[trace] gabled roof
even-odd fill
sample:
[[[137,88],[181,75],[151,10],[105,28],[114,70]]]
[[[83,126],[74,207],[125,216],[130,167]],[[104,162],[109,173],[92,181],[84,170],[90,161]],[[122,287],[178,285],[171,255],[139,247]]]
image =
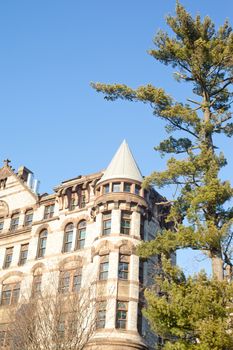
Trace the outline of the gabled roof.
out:
[[[29,192],[33,197],[33,198],[37,200],[38,198],[37,194],[34,193],[20,177],[18,176],[17,175],[9,164],[10,162],[11,161],[7,160],[5,162],[4,160],[4,165],[1,169],[0,167],[0,180],[3,179],[7,178],[11,176],[13,176],[17,181],[19,183],[23,186],[23,188]]]
[[[112,160],[107,168],[104,172],[104,174],[100,180],[99,179],[99,183],[108,180],[116,178],[123,178],[135,180],[141,182],[143,181],[143,178],[139,168],[126,141],[124,140],[117,151]]]

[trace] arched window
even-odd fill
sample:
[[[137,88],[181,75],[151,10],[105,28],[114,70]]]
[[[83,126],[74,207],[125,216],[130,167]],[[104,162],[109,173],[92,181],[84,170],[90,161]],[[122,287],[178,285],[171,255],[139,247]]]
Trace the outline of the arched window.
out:
[[[86,231],[86,221],[84,220],[82,221],[80,221],[78,225],[77,240],[77,249],[81,249],[84,248],[85,243]]]
[[[63,252],[70,252],[72,248],[73,234],[73,230],[74,228],[73,223],[69,223],[65,228],[64,239],[63,248]]]
[[[45,256],[46,247],[47,237],[48,233],[47,230],[43,230],[39,235],[38,246],[37,258],[41,258]]]

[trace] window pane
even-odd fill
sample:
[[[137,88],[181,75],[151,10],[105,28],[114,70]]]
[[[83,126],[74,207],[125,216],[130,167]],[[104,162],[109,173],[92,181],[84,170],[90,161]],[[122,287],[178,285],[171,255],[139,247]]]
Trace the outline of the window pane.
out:
[[[73,291],[79,291],[81,287],[81,278],[82,280],[81,272],[79,271],[77,271],[74,276],[73,283]]]
[[[16,214],[12,216],[10,227],[10,230],[13,231],[17,230],[19,222],[19,214]]]
[[[9,248],[7,248],[6,251],[5,261],[4,264],[4,268],[6,268],[10,267],[12,261],[13,253],[13,247]]]
[[[126,211],[122,211],[121,216],[121,232],[122,234],[126,234],[129,235],[130,233],[131,214],[131,213]]]
[[[135,194],[139,195],[140,193],[140,189],[141,189],[139,185],[135,185]]]
[[[69,209],[72,211],[73,210],[76,208],[76,203],[75,198],[71,198]]]
[[[3,229],[4,225],[4,221],[1,217],[0,219],[0,233]]]
[[[78,230],[77,245],[77,249],[81,249],[84,248],[85,243],[86,229],[86,221],[81,221],[78,226]]]
[[[20,291],[20,287],[18,283],[13,289],[11,304],[15,304],[18,302]]]
[[[128,306],[126,302],[124,302],[118,301],[117,304],[116,322],[116,328],[126,329],[127,315],[127,306]]]
[[[86,191],[84,190],[81,191],[80,204],[80,208],[84,208],[86,204]]]
[[[20,290],[20,285],[19,283],[15,284],[15,283],[13,284],[3,285],[3,289],[2,293],[1,302],[2,305],[8,305],[15,304],[18,302]]]
[[[99,310],[97,314],[97,325],[96,323],[97,329],[104,328],[105,328],[106,314],[106,310]]]
[[[109,264],[109,262],[104,262],[100,264],[100,270],[99,279],[102,280],[107,280],[108,276]]]
[[[113,188],[113,192],[120,192],[121,188],[121,183],[113,183],[112,188]]]
[[[11,290],[4,290],[2,293],[2,297],[1,304],[4,305],[10,305],[11,294]]]
[[[52,205],[45,206],[44,217],[44,219],[52,218],[54,213],[54,204],[50,204]]]
[[[33,280],[33,284],[32,291],[33,296],[38,296],[41,292],[41,291],[42,275],[36,275],[38,276],[34,276]]]
[[[39,236],[38,253],[38,257],[44,257],[45,255],[46,248],[47,236],[47,230],[45,230],[41,232]]]
[[[70,252],[72,247],[73,235],[73,224],[70,224],[66,226],[64,238],[64,244],[63,251],[66,252]]]
[[[67,293],[69,291],[70,287],[70,273],[68,272],[64,272],[66,273],[62,273],[60,279],[60,292],[63,293]]]
[[[32,225],[33,217],[33,213],[31,210],[30,212],[26,212],[25,219],[25,226],[27,227]]]
[[[86,221],[81,221],[78,226],[78,228],[81,228],[86,227]]]
[[[131,184],[129,183],[124,183],[124,192],[130,192],[131,190]]]
[[[24,265],[26,263],[28,252],[28,248],[29,244],[23,244],[25,245],[21,245],[20,257],[19,261],[19,265]]]
[[[108,212],[103,214],[103,227],[102,234],[105,235],[109,235],[111,232],[111,212]]]
[[[103,190],[104,194],[109,193],[110,189],[110,188],[109,184],[105,184],[107,185],[104,185]]]

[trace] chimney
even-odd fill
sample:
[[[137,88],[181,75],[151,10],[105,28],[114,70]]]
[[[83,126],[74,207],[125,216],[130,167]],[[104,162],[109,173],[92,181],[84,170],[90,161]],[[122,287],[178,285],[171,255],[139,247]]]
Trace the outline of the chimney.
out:
[[[29,170],[29,169],[24,166],[20,166],[18,170],[18,177],[25,182],[29,181],[28,180],[28,177],[31,178],[33,174],[33,172]],[[28,175],[31,174],[31,176]]]

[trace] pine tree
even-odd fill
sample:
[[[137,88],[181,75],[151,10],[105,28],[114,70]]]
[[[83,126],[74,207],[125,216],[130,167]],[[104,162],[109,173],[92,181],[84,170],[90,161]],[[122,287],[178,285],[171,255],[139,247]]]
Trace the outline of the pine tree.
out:
[[[156,281],[159,292],[149,290],[145,293],[148,303],[145,313],[150,321],[153,329],[166,340],[165,349],[198,349],[202,350],[213,349],[226,350],[233,349],[233,341],[230,329],[231,325],[229,316],[231,312],[230,302],[232,298],[233,256],[233,234],[232,230],[233,216],[233,208],[229,206],[233,193],[230,182],[221,180],[218,172],[228,163],[216,143],[216,135],[221,134],[231,138],[233,134],[232,114],[230,111],[233,95],[230,89],[233,81],[233,32],[227,20],[218,30],[208,16],[202,20],[199,15],[193,18],[180,3],[177,3],[175,16],[167,16],[167,23],[175,35],[170,37],[165,31],[159,31],[154,39],[155,49],[148,51],[155,59],[166,65],[170,65],[177,70],[175,76],[178,82],[192,83],[194,100],[187,100],[187,103],[178,102],[162,89],[148,84],[134,89],[122,84],[113,84],[93,83],[92,86],[99,92],[103,92],[107,100],[113,101],[117,99],[147,103],[152,107],[154,115],[166,122],[165,128],[170,136],[155,148],[163,155],[171,155],[167,162],[167,168],[161,172],[154,172],[145,179],[144,186],[156,186],[161,188],[167,185],[175,185],[179,190],[179,194],[172,203],[168,220],[173,223],[172,227],[161,232],[153,241],[144,243],[140,248],[140,256],[147,257],[157,254],[163,254],[163,274]],[[213,278],[209,278],[204,274],[186,278],[180,270],[169,263],[169,256],[177,250],[183,248],[190,248],[204,252],[212,260]],[[182,136],[176,139],[175,132]]]

